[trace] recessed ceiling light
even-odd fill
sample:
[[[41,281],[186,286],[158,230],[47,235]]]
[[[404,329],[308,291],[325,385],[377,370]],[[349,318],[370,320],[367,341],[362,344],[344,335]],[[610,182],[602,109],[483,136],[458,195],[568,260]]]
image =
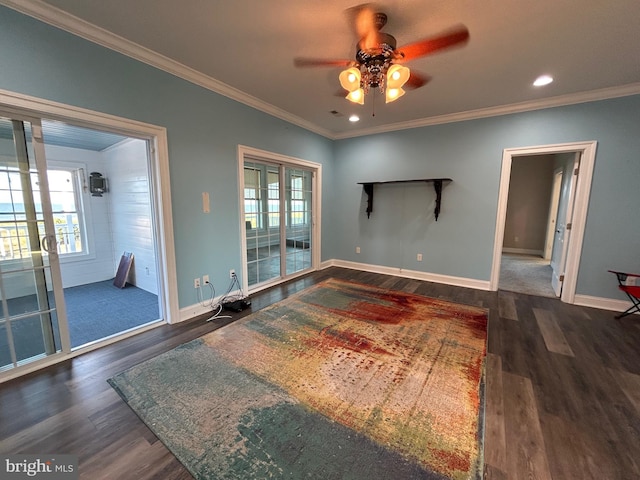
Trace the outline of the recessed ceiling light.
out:
[[[349,117],[349,121],[352,122],[356,122],[360,120],[360,118],[356,115],[354,114]]]
[[[537,78],[533,83],[534,86],[538,87],[547,85],[553,82],[553,78],[551,76],[547,75],[542,75]]]

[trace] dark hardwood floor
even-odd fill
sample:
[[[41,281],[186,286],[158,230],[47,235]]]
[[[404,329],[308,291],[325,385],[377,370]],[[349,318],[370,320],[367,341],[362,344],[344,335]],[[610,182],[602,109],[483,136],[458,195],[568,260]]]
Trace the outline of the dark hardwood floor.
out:
[[[487,292],[338,268],[329,268],[252,296],[252,311],[257,310],[323,279],[332,276],[488,308],[489,322],[487,366],[485,449],[486,475],[487,479],[568,479],[628,480],[640,478],[640,317],[635,316],[616,321],[612,312],[563,304],[559,300],[507,292]],[[70,454],[79,455],[81,479],[186,479],[192,477],[136,416],[107,383],[106,379],[118,372],[218,328],[232,320],[225,319],[205,323],[204,317],[172,326],[167,325],[24,377],[0,385],[0,453]],[[234,313],[234,320],[251,312]]]

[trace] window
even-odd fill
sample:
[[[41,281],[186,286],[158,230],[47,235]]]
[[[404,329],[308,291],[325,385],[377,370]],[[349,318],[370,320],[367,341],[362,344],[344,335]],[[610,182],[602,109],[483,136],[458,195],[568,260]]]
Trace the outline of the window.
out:
[[[33,214],[27,215],[27,208],[34,208],[39,239],[44,236],[44,227],[40,187],[37,174],[33,171],[30,174],[34,203],[31,207],[24,203],[21,173],[16,168],[7,167],[0,170],[0,260],[12,260],[30,257],[28,219]],[[58,253],[62,256],[71,254],[86,253],[86,237],[83,230],[78,173],[77,169],[55,168],[47,171]]]
[[[25,258],[30,256],[29,243],[29,232],[27,218],[27,205],[25,205],[23,195],[22,176],[17,167],[7,166],[0,171],[0,260],[9,260]],[[31,218],[35,212],[39,239],[44,233],[41,209],[39,203],[39,193],[33,192],[36,199],[35,211],[30,214]],[[37,183],[37,175],[31,172],[30,176],[32,189]]]
[[[291,225],[304,225],[306,222],[305,202],[303,186],[303,177],[300,175],[291,174]]]
[[[269,227],[279,227],[280,223],[280,213],[279,215],[280,207],[279,176],[278,171],[267,171],[268,191],[268,217]]]
[[[244,168],[244,200],[245,222],[246,226],[252,229],[261,228],[260,215],[260,170],[253,168]]]
[[[86,249],[81,221],[82,217],[78,192],[78,185],[77,170],[67,169],[49,169],[47,173],[49,186],[55,233],[59,255],[78,253],[86,253]]]
[[[280,207],[279,176],[277,166],[275,171],[259,167],[252,167],[246,166],[244,169],[244,199],[245,225],[253,229],[276,228],[280,226]],[[262,186],[266,184],[266,188]]]

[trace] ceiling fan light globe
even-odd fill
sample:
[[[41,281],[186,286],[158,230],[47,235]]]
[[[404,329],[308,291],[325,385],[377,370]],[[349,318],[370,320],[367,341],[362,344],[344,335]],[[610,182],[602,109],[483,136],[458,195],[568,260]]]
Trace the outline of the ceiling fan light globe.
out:
[[[408,80],[410,76],[410,72],[409,68],[396,64],[392,64],[387,73],[387,87],[391,89],[400,89]]]
[[[386,92],[385,93],[385,103],[390,103],[394,101],[403,96],[406,92],[401,88],[387,88]]]
[[[340,73],[339,78],[340,83],[343,88],[348,91],[351,92],[360,88],[360,84],[361,76],[360,72],[356,67],[352,67],[345,70]]]
[[[358,89],[351,91],[345,98],[350,101],[354,103],[356,103],[362,105],[364,104],[364,91],[362,88],[358,88]]]

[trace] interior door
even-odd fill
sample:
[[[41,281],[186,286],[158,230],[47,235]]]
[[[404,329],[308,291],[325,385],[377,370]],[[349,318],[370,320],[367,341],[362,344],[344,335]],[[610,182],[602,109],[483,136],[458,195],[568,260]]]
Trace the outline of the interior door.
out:
[[[39,120],[16,119],[0,116],[0,355],[0,371],[13,369],[23,365],[70,349],[65,315],[57,250],[49,196],[41,126]]]
[[[567,255],[567,251],[571,229],[575,191],[579,169],[580,159],[581,154],[577,152],[571,172],[566,170],[563,175],[562,186],[560,196],[552,256],[551,256],[552,278],[552,287],[556,296],[560,297],[562,292]]]
[[[551,203],[549,211],[549,217],[545,242],[544,255],[544,259],[552,260],[551,259],[554,247],[556,241],[557,219],[561,188],[562,184],[563,170],[561,169],[554,172],[554,177],[551,198]]]

